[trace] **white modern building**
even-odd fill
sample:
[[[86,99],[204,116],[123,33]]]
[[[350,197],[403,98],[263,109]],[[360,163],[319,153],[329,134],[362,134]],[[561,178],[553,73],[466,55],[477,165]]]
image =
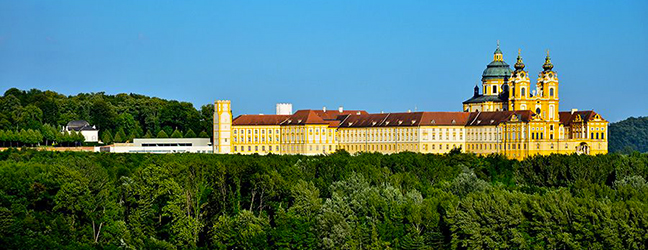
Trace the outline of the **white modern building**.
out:
[[[132,143],[117,143],[113,146],[100,147],[100,152],[129,153],[212,153],[213,150],[210,138],[135,138]]]

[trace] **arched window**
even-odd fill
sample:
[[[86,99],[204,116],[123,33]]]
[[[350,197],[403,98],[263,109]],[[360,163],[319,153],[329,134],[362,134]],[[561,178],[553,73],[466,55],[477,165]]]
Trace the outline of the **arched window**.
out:
[[[497,94],[497,90],[498,90],[496,85],[494,85],[493,84],[492,89],[493,94]]]
[[[550,89],[550,96],[553,97],[554,95],[554,88],[550,88],[549,91]]]
[[[554,111],[554,107],[555,106],[551,105],[549,107],[549,118],[552,119],[554,118],[554,114],[553,116]]]
[[[540,108],[536,108],[536,114],[539,115],[541,111]]]
[[[521,94],[519,94],[523,97],[526,97],[526,88],[522,87],[521,90]]]

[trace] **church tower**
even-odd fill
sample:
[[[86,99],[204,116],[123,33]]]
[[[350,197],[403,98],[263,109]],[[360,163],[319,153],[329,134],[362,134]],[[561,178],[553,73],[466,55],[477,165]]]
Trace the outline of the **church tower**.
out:
[[[558,80],[556,72],[553,71],[553,67],[549,54],[548,50],[543,66],[543,70],[539,74],[536,86],[537,100],[533,109],[536,115],[541,115],[542,119],[548,121],[559,121],[559,108],[558,85]]]
[[[528,74],[528,72],[524,71],[525,66],[522,59],[521,54],[521,50],[519,50],[517,60],[514,66],[515,70],[512,74],[509,85],[510,85],[510,89],[509,96],[508,100],[509,110],[528,110],[532,102],[530,99],[530,80]]]
[[[231,153],[231,137],[232,121],[231,102],[228,100],[218,100],[214,102],[213,132],[214,136],[213,147],[214,153],[221,154],[227,154]]]

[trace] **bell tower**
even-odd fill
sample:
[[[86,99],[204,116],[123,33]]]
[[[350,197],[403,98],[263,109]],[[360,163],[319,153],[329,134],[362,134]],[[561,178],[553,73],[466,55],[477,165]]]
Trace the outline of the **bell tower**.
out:
[[[538,80],[536,85],[537,99],[534,110],[540,109],[542,118],[547,121],[559,121],[559,115],[558,78],[556,72],[552,71],[554,66],[551,61],[548,50],[543,66],[543,70],[539,74]]]
[[[528,110],[532,102],[530,100],[530,80],[528,76],[528,72],[524,71],[525,66],[522,59],[521,54],[521,50],[518,50],[518,55],[517,60],[514,66],[515,69],[510,80],[511,84],[511,89],[509,93],[509,110]]]
[[[214,153],[221,154],[227,154],[231,153],[231,127],[232,123],[231,102],[228,100],[217,100],[214,104],[213,130],[214,138],[213,145],[213,149]]]

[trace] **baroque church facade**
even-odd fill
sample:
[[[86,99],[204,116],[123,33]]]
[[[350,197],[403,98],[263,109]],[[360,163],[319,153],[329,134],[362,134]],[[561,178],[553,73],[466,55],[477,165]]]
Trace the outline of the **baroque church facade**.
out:
[[[548,53],[534,86],[532,86],[528,72],[519,53],[513,70],[503,59],[503,54],[498,45],[491,62],[482,74],[482,87],[475,86],[473,96],[464,102],[462,112],[432,112],[368,113],[362,110],[299,110],[292,114],[262,115],[241,115],[232,119],[231,102],[224,100],[215,101],[214,124],[214,153],[229,154],[303,154],[307,155],[326,154],[339,150],[345,150],[351,153],[364,152],[396,153],[407,151],[425,153],[446,153],[453,149],[484,155],[501,154],[510,158],[521,159],[535,155],[562,154],[607,154],[607,136],[608,122],[594,111],[580,111],[573,109],[569,111],[559,111],[559,82]]]

